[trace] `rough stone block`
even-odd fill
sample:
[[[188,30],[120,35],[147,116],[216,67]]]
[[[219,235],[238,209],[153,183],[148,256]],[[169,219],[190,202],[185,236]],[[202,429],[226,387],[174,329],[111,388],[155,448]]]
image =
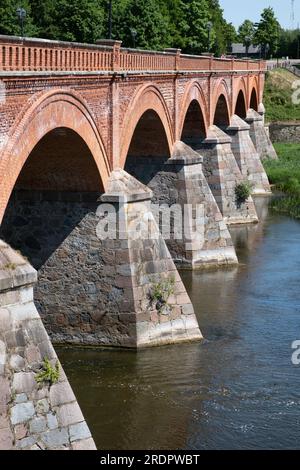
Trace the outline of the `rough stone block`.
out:
[[[11,408],[11,421],[13,425],[19,424],[28,421],[34,416],[35,412],[34,406],[32,402],[27,402],[25,403],[17,404]]]
[[[57,406],[75,401],[75,396],[68,382],[63,382],[55,384],[50,388],[50,399],[51,405],[52,407]]]
[[[38,418],[34,418],[29,424],[30,428],[30,432],[34,434],[40,433],[46,430],[47,425],[46,420],[44,417],[36,417]]]
[[[17,371],[21,371],[25,366],[25,362],[24,358],[19,355],[13,354],[10,359],[10,366],[13,370]]]
[[[22,394],[17,394],[14,401],[17,405],[17,403],[22,403],[27,402],[28,398],[28,396],[24,393],[20,393]]]
[[[73,403],[60,406],[57,411],[57,415],[59,424],[62,427],[68,426],[77,423],[82,422],[84,419],[78,404],[76,403],[78,402],[73,402]]]
[[[70,438],[71,442],[84,439],[87,439],[91,437],[91,434],[87,425],[85,422],[82,422],[77,424],[69,426],[69,430]]]
[[[48,414],[47,415],[47,424],[49,429],[52,430],[58,428],[58,422],[55,414],[50,413]]]
[[[13,383],[13,389],[14,389],[16,393],[30,392],[34,390],[36,388],[37,384],[35,378],[35,374],[32,372],[18,372],[14,374]]]
[[[62,429],[51,430],[41,435],[41,439],[42,441],[48,449],[53,449],[58,448],[69,443],[69,437],[68,432],[66,428]]]
[[[18,424],[20,425],[16,425],[14,429],[15,436],[17,440],[20,440],[26,437],[28,431],[27,426],[23,424]]]
[[[0,450],[11,450],[13,447],[13,437],[10,429],[9,428],[5,428],[0,430]]]
[[[97,450],[94,442],[93,439],[83,439],[85,440],[76,441],[72,443],[72,449],[75,450]]]
[[[29,436],[29,437],[22,439],[18,441],[17,440],[16,446],[17,448],[22,449],[26,449],[31,447],[35,444],[37,439],[33,436]]]
[[[47,398],[43,398],[45,399],[38,400],[35,407],[38,414],[44,414],[48,413],[49,409],[49,401]]]

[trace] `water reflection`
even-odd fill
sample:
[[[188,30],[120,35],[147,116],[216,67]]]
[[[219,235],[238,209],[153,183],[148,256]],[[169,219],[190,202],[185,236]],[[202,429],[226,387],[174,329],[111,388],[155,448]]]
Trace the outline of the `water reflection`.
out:
[[[268,200],[264,198],[258,200],[258,208],[262,216],[262,223],[249,227],[236,227],[231,229],[241,263],[237,268],[212,272],[183,272],[182,276],[194,304],[202,332],[207,340],[201,344],[191,344],[146,350],[139,353],[109,350],[102,351],[96,350],[60,349],[59,354],[99,448],[108,449],[197,449],[300,448],[300,416],[299,409],[300,369],[291,365],[291,342],[300,338],[300,291],[299,287],[300,269],[300,223],[268,212]]]

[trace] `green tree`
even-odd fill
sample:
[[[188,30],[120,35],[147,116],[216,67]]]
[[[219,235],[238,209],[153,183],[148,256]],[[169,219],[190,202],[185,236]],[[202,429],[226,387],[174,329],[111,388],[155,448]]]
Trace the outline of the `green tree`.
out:
[[[223,10],[220,5],[219,0],[207,0],[209,11],[210,16],[213,24],[212,39],[212,46],[211,48],[215,55],[219,56],[227,52],[231,44],[236,41],[236,36],[237,36],[235,28],[232,23],[227,22],[224,17]]]
[[[122,5],[123,8],[119,8],[120,16],[116,18],[114,31],[116,36],[123,41],[123,45],[128,47],[133,46],[132,30],[136,30],[136,44],[138,48],[149,49],[162,49],[168,45],[167,40],[168,21],[163,15],[158,3],[157,0],[130,0]]]
[[[292,30],[285,30],[281,29],[279,38],[278,57],[287,57],[298,59],[300,55],[300,29]]]
[[[226,23],[224,27],[224,38],[226,46],[226,50],[223,52],[227,52],[230,47],[232,43],[236,42],[238,37],[237,34],[236,30],[233,24],[231,23]]]
[[[132,29],[137,31],[136,44],[139,48],[161,49],[168,47],[174,47],[181,48],[184,53],[198,54],[208,49],[208,22],[212,22],[213,26],[210,35],[210,42],[211,50],[217,54],[224,53],[236,34],[234,27],[225,21],[219,0],[113,0],[113,37],[123,41],[123,45],[129,47],[133,46]],[[51,39],[85,42],[93,42],[102,37],[107,37],[108,23],[108,0],[17,0],[17,4],[12,0],[0,0],[0,34],[20,34],[20,29],[16,13],[17,6],[23,6],[27,12],[27,18],[25,26],[25,35],[30,36],[36,36]]]
[[[31,14],[31,9],[30,4],[28,0],[22,0],[16,3],[16,1],[12,0],[1,0],[0,5],[0,34],[15,35],[21,35],[20,26],[16,12],[18,7],[21,7],[25,9],[27,14],[26,19],[24,25],[24,34],[27,36],[34,36],[37,32],[37,28],[34,26]]]
[[[180,31],[182,39],[184,52],[192,54],[199,54],[208,49],[208,22],[211,21],[211,17],[207,0],[182,0],[182,20],[180,26]],[[211,43],[214,39],[214,32],[212,29],[211,34]]]
[[[32,14],[40,36],[45,38],[71,41],[88,42],[94,42],[98,39],[103,36],[104,30],[104,10],[97,0],[30,0],[32,8]]]
[[[273,8],[269,7],[264,9],[261,15],[261,19],[256,30],[254,38],[254,44],[263,46],[265,58],[268,54],[273,55],[277,52],[279,44],[280,30],[280,25],[275,15]]]
[[[238,31],[238,38],[241,43],[246,47],[246,52],[248,56],[248,51],[250,46],[254,41],[255,33],[256,31],[255,26],[253,22],[249,20],[245,20],[239,28]]]

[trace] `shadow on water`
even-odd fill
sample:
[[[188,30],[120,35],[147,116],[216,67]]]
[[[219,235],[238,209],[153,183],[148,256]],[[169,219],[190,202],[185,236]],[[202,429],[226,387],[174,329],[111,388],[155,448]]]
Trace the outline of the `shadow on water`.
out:
[[[241,264],[237,268],[212,272],[183,272],[182,276],[196,310],[200,326],[206,340],[200,344],[191,344],[146,350],[139,353],[112,350],[98,351],[71,349],[58,349],[59,354],[99,448],[106,449],[227,449],[280,448],[291,449],[300,447],[300,369],[291,364],[291,343],[300,337],[300,223],[268,212],[268,199],[256,199],[262,222],[256,226],[236,227],[231,230]]]

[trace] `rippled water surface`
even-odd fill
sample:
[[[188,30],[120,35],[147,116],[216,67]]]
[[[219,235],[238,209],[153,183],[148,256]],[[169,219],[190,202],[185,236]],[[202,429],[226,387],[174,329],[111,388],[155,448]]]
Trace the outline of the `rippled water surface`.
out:
[[[260,225],[231,229],[241,264],[238,268],[213,272],[183,272],[182,276],[194,305],[202,332],[207,340],[203,343],[172,346],[147,350],[136,353],[128,351],[104,350],[58,349],[59,356],[70,380],[99,449],[259,449],[300,448],[300,368],[291,364],[291,343],[300,337],[300,223],[283,216],[268,213],[266,199],[256,199],[262,219]]]

